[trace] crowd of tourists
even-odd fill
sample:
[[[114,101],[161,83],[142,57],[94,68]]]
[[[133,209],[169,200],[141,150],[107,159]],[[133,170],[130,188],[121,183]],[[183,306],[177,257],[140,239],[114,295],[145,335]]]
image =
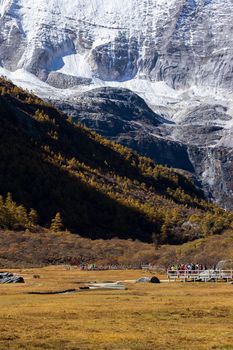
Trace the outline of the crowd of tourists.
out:
[[[203,271],[208,269],[205,265],[198,263],[188,263],[186,264],[174,264],[169,267],[169,271],[199,271]]]

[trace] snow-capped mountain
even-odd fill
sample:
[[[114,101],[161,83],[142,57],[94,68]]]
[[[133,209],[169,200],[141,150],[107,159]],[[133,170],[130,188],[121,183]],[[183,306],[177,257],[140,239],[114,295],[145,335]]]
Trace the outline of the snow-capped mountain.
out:
[[[208,0],[65,0],[1,0],[1,63],[10,70],[24,68],[40,77],[45,79],[50,71],[54,71],[69,75],[88,78],[97,77],[106,81],[122,81],[129,80],[137,76],[157,81],[164,81],[174,88],[187,87],[194,85],[207,85],[216,88],[222,87],[232,90],[233,48],[231,44],[232,16],[232,0]]]
[[[215,199],[225,206],[233,208],[231,173],[233,166],[233,47],[232,43],[233,19],[233,0],[154,0],[0,0],[0,73],[8,76],[16,83],[33,91],[42,97],[54,99],[61,105],[63,100],[71,106],[87,91],[97,88],[109,87],[114,88],[127,88],[139,94],[157,114],[171,121],[158,128],[148,130],[148,138],[154,137],[155,144],[161,140],[184,145],[197,177],[201,180],[206,190],[211,192]],[[142,119],[141,127],[145,131]]]

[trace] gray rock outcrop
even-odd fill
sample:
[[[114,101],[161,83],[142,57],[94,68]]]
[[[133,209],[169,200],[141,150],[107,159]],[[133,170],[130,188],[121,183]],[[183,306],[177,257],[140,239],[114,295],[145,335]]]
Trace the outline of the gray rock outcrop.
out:
[[[189,157],[188,149],[184,142],[178,142],[169,136],[175,124],[155,113],[150,109],[143,99],[129,90],[116,88],[99,88],[78,95],[72,103],[57,101],[56,105],[65,112],[72,117],[74,121],[80,122],[103,136],[135,150],[139,153],[154,159],[157,163],[189,171],[194,173],[194,169]]]

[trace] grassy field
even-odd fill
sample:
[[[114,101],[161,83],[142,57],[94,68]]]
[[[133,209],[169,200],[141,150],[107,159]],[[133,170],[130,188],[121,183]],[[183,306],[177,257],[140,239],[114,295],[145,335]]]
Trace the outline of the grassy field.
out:
[[[129,284],[127,291],[82,291],[75,294],[57,295],[30,295],[29,291],[52,291],[72,288],[79,289],[79,282],[102,280],[120,280],[137,278],[148,274],[148,272],[134,271],[87,272],[76,269],[67,270],[63,267],[49,267],[38,269],[17,270],[25,279],[26,283],[21,285],[0,285],[0,350],[32,349],[75,350],[115,350],[196,349],[233,349],[233,285],[221,283],[208,283],[204,284],[192,283]],[[41,275],[35,279],[34,275]]]

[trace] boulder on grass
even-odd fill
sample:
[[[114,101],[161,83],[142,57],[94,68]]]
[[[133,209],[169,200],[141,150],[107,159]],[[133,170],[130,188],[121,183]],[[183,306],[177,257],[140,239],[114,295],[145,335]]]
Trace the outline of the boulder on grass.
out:
[[[17,283],[25,283],[24,279],[23,278],[23,277],[15,275],[11,273],[5,272],[1,273],[0,274],[0,284],[4,284]]]
[[[151,282],[151,278],[149,277],[142,277],[138,279],[137,278],[136,283],[147,283]]]
[[[152,283],[160,283],[160,281],[158,277],[154,276],[153,276],[150,281]]]

